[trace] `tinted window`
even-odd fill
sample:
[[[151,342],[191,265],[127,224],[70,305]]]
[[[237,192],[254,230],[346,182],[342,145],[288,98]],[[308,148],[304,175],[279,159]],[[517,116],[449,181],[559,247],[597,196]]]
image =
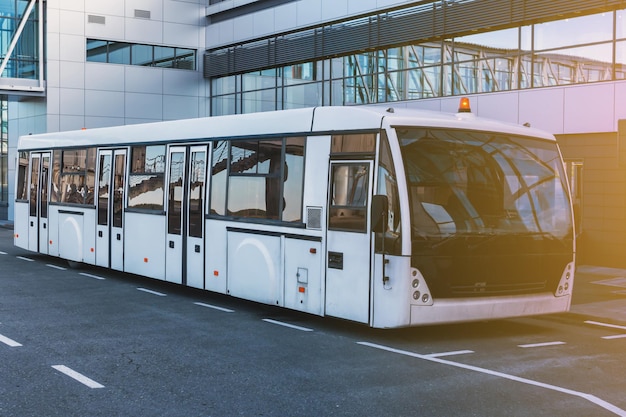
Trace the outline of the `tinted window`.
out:
[[[129,185],[128,208],[135,208],[153,210],[163,210],[164,188],[165,152],[165,145],[158,145],[154,146],[137,146],[132,148],[131,157],[132,168],[129,177]]]

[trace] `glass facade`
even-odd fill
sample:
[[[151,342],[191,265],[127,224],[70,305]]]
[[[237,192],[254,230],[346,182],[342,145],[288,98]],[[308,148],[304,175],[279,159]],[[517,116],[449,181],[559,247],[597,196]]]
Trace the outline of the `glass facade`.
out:
[[[626,10],[614,11],[440,40],[412,44],[236,75],[212,78],[211,83],[211,115],[244,113],[314,106],[366,104],[449,96],[618,80],[626,78]]]
[[[86,61],[91,62],[112,63],[117,64],[147,66],[166,68],[172,68],[192,70],[196,70],[196,51],[192,49],[170,47],[142,44],[137,44],[122,42],[91,39],[87,39],[86,48]]]
[[[31,12],[19,37],[14,49],[10,55],[1,77],[10,78],[39,79],[39,24],[38,7],[33,7]],[[27,12],[30,1],[24,0],[0,0],[0,59],[4,59],[8,52],[11,44],[18,29],[23,16]]]

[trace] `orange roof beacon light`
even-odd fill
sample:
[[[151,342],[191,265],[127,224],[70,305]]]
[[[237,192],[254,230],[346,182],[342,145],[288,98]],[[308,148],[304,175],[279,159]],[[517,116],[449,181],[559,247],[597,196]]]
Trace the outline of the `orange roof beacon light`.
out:
[[[470,101],[468,97],[462,97],[460,100],[459,105],[458,112],[461,113],[471,113]]]

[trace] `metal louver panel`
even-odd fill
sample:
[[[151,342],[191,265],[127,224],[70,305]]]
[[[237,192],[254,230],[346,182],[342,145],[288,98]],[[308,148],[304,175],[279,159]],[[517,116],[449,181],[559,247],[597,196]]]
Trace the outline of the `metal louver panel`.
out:
[[[327,58],[359,52],[402,45],[478,32],[572,17],[592,13],[626,8],[626,0],[471,0],[454,2],[444,1],[430,2],[409,8],[380,13],[370,17],[335,23],[315,29],[274,36],[264,41],[234,45],[207,51],[205,55],[204,77],[208,78]],[[222,55],[233,55],[227,59]]]

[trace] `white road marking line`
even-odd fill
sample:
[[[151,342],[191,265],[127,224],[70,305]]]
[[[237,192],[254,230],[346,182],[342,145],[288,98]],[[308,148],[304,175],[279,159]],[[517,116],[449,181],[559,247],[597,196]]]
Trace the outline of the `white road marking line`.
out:
[[[619,329],[624,330],[626,330],[626,326],[622,326],[593,321],[586,321],[583,323],[589,324],[606,327]]]
[[[626,277],[618,277],[614,278],[597,281],[592,281],[593,284],[597,284],[609,286],[622,287],[626,288]]]
[[[528,344],[518,345],[518,347],[523,348],[528,348],[543,347],[559,345],[563,345],[566,344],[565,342],[557,341],[553,342],[548,342],[540,343]]]
[[[263,321],[274,324],[294,329],[302,331],[305,331],[310,332],[314,330],[312,329],[286,323],[278,321],[271,319],[262,319]]]
[[[7,253],[2,251],[0,251],[0,255],[7,255]]]
[[[47,264],[45,265],[54,269],[61,270],[67,270],[67,268],[52,264]]]
[[[160,296],[166,296],[166,294],[151,290],[139,287],[137,290],[141,291],[155,295]]]
[[[26,257],[21,256],[17,256],[17,259],[19,259],[30,262],[34,262],[34,260]]]
[[[5,344],[11,347],[19,347],[23,345],[5,336],[1,335],[0,336],[0,342]]]
[[[601,407],[621,417],[626,417],[626,411],[593,395],[561,387],[507,374],[500,372],[478,367],[429,356],[401,350],[381,345],[365,342],[356,342],[358,344],[393,353],[401,354],[407,356],[473,371],[530,385],[555,391],[584,399]]]
[[[86,277],[93,278],[99,280],[106,280],[104,279],[106,278],[95,275],[87,273],[81,272],[79,274]]]
[[[474,353],[474,351],[468,350],[459,350],[461,351],[456,351],[446,352],[427,354],[423,356],[425,356],[430,358],[434,358],[448,356],[458,355]]]
[[[55,365],[51,367],[62,373],[91,388],[104,388],[104,386],[89,378],[63,365]]]
[[[626,334],[620,334],[622,335],[619,335],[605,336],[601,338],[607,340],[615,339],[626,338]]]
[[[224,312],[231,313],[235,311],[233,310],[217,306],[207,304],[199,302],[194,302],[194,304],[200,306],[209,308],[217,310]]]

